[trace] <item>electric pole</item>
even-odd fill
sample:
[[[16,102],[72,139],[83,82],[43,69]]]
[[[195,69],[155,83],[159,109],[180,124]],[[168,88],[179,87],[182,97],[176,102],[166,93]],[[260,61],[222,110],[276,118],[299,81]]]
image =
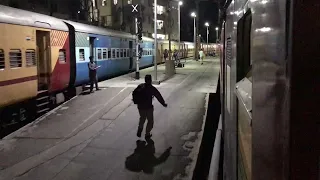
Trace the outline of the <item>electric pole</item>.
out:
[[[138,12],[137,15],[136,19],[135,17],[136,31],[136,37],[137,35],[136,42],[136,70],[135,77],[136,79],[140,79],[139,63],[142,56],[143,50],[140,46],[140,44],[142,40],[142,34],[143,28],[142,23],[143,25],[141,14],[141,12]]]
[[[167,22],[166,27],[168,35],[169,45],[169,60],[165,62],[166,66],[166,76],[169,77],[175,74],[175,64],[172,58],[171,40],[171,36],[172,32],[173,23],[171,11],[172,10],[171,7],[172,7],[171,4],[172,1],[170,0],[168,1],[167,10]]]

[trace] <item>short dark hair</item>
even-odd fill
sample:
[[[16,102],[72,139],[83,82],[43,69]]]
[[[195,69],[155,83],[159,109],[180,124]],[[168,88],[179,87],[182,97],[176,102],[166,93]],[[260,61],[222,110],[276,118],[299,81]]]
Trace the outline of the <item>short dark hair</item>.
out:
[[[145,82],[147,83],[151,83],[152,81],[152,76],[149,74],[148,73],[145,77]]]
[[[92,58],[93,60],[93,56],[89,56],[90,61]]]

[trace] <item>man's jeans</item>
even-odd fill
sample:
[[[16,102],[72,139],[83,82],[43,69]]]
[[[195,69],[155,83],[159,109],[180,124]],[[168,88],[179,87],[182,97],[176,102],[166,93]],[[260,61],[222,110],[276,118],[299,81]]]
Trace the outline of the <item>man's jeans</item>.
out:
[[[139,109],[140,118],[139,125],[139,129],[142,130],[144,126],[144,124],[147,118],[148,121],[146,129],[146,134],[150,134],[151,131],[153,127],[154,121],[153,114],[153,110],[154,112],[153,108],[148,108],[150,109]]]

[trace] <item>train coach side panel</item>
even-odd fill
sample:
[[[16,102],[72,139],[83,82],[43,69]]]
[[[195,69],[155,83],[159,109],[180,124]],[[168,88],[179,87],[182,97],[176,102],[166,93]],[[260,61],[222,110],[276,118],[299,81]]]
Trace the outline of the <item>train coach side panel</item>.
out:
[[[54,91],[60,91],[67,88],[69,84],[70,80],[70,61],[69,36],[68,32],[53,30],[50,33],[51,58],[51,81],[49,90],[53,92]]]
[[[36,55],[36,44],[35,35],[36,31],[35,28],[23,26],[0,23],[0,61],[3,63],[0,63],[0,107],[13,104],[36,96],[37,94],[37,78]]]
[[[130,61],[129,57],[122,57],[118,56],[121,54],[120,52],[116,53],[116,57],[114,59],[112,54],[114,50],[111,50],[111,54],[107,55],[107,60],[106,58],[98,59],[98,65],[102,66],[98,70],[98,77],[104,79],[108,77],[119,75],[129,71],[130,65]],[[129,43],[127,39],[118,37],[102,36],[98,36],[99,40],[95,42],[95,45],[96,49],[108,49],[106,50],[112,49],[123,50],[129,48]],[[110,55],[111,57],[108,56]]]
[[[90,53],[89,45],[89,41],[87,38],[90,36],[86,33],[75,32],[75,39],[76,63],[76,76],[75,85],[78,86],[86,83],[89,82],[89,73],[87,63],[88,65]],[[82,54],[80,58],[80,50]]]

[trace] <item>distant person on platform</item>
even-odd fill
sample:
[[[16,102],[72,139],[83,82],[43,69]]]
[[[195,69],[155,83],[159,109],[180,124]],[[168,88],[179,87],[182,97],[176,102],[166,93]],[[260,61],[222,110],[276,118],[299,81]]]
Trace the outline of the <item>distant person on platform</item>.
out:
[[[156,97],[159,102],[165,107],[168,107],[159,91],[152,85],[152,76],[150,75],[146,75],[145,78],[145,83],[139,85],[133,92],[133,100],[134,104],[137,104],[140,116],[139,124],[138,128],[137,135],[140,139],[143,130],[144,124],[147,118],[148,122],[146,127],[146,131],[145,138],[148,139],[152,137],[151,130],[153,129],[154,119],[153,114],[154,108],[152,103],[153,97]]]
[[[200,49],[199,54],[201,61],[201,65],[203,65],[204,54],[203,49]]]
[[[168,51],[169,50],[165,49],[163,54],[165,62],[167,60],[168,56]]]
[[[95,84],[96,89],[97,91],[100,90],[98,87],[97,73],[97,69],[101,67],[99,66],[97,66],[95,62],[93,60],[93,56],[91,56],[89,57],[90,61],[88,64],[89,71],[90,85],[90,93],[94,92],[93,91],[93,85]]]

